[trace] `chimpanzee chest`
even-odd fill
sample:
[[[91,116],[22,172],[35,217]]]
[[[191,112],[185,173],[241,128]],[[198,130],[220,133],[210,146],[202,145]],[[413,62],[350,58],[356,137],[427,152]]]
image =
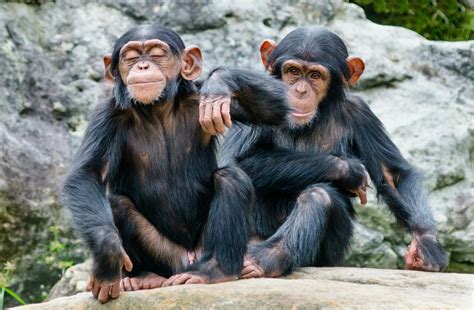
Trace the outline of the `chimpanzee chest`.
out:
[[[175,130],[172,134],[155,128],[145,135],[131,131],[126,142],[121,149],[121,155],[114,169],[117,177],[115,180],[110,180],[111,190],[115,193],[127,196],[135,203],[135,207],[161,232],[173,240],[186,246],[194,243],[201,229],[209,211],[212,174],[217,166],[212,146],[205,147],[197,146],[192,132],[185,136]]]

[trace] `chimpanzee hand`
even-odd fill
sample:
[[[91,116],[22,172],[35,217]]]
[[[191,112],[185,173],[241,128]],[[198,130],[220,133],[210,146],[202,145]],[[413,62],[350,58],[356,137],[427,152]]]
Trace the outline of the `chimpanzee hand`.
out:
[[[101,268],[100,264],[94,261],[93,275],[90,275],[88,284],[86,288],[87,291],[92,291],[94,298],[98,299],[100,303],[106,303],[110,298],[114,299],[118,297],[120,292],[121,274],[123,268],[130,272],[133,267],[131,260],[125,251],[122,249],[122,253],[118,258],[120,268],[116,272],[115,276],[109,277],[105,279],[97,274],[97,270]],[[114,265],[116,265],[113,261],[118,260],[114,257],[111,257],[103,263]],[[105,269],[110,269],[110,266],[104,266]]]
[[[434,234],[415,234],[414,237],[405,254],[405,265],[407,269],[425,271],[442,271],[448,264],[448,258],[444,250]]]
[[[367,189],[369,175],[365,167],[359,160],[355,159],[344,159],[338,158],[337,168],[338,172],[339,180],[343,188],[353,193],[360,198],[361,204],[364,205],[367,203],[366,189]]]
[[[231,97],[229,96],[220,96],[212,95],[206,96],[202,95],[200,103],[200,112],[199,121],[204,131],[212,135],[222,134],[225,130],[225,127],[230,128],[232,124],[230,113]]]
[[[228,85],[222,78],[219,70],[215,70],[208,78],[200,89],[201,96],[200,105],[200,114],[199,121],[204,131],[212,135],[215,135],[224,133],[226,127],[230,128],[232,124],[230,113],[230,110],[232,93]]]

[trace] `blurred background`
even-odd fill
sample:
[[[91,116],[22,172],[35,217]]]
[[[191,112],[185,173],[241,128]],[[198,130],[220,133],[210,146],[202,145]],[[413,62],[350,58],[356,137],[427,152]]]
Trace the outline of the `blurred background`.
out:
[[[0,1],[0,288],[7,305],[44,300],[52,287],[64,274],[63,289],[56,287],[54,294],[70,294],[85,287],[84,272],[66,272],[67,268],[84,261],[88,254],[75,236],[60,200],[61,184],[86,127],[92,110],[110,91],[103,82],[102,56],[110,51],[114,41],[132,25],[157,22],[175,29],[187,44],[199,44],[204,54],[206,72],[218,65],[263,70],[258,54],[259,43],[266,38],[278,40],[299,25],[325,25],[340,35],[346,42],[351,54],[362,57],[366,63],[366,73],[353,91],[363,97],[381,119],[406,158],[425,173],[427,190],[440,233],[440,239],[450,254],[449,272],[474,272],[474,192],[473,188],[474,136],[474,23],[473,0],[355,0],[348,3],[341,0],[242,0],[238,1],[222,0],[178,1],[164,0],[33,1]],[[357,207],[359,220],[351,253],[343,265],[383,268],[403,268],[403,255],[410,238],[397,225],[385,207],[378,204],[372,191],[368,207]]]

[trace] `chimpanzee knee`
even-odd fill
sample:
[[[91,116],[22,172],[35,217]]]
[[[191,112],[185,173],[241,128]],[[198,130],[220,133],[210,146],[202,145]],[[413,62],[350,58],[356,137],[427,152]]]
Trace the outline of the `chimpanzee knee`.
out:
[[[341,262],[350,248],[350,244],[353,233],[353,222],[354,210],[350,198],[335,189],[331,189],[330,194],[332,201],[332,206],[329,211],[327,222],[327,228],[325,236],[321,243],[320,250],[314,264],[316,266],[334,266]]]
[[[329,208],[331,205],[331,198],[328,193],[329,187],[325,185],[321,184],[313,185],[310,186],[300,193],[297,199],[297,204],[296,204],[298,208],[317,207],[325,207]]]

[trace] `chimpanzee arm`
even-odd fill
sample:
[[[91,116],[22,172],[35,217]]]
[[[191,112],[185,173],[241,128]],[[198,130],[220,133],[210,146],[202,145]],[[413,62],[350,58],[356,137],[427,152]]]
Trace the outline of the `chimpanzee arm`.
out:
[[[267,149],[256,147],[254,151],[251,151],[237,158],[237,163],[250,177],[256,189],[270,192],[297,193],[303,190],[313,184],[323,182],[332,182],[344,189],[354,191],[360,187],[365,185],[365,169],[359,160],[353,159],[344,160],[324,153],[314,153],[300,152],[282,148],[275,148]]]
[[[389,137],[381,121],[375,116],[366,103],[355,97],[352,101],[348,101],[354,108],[353,114],[354,128],[354,145],[355,155],[362,160],[377,190],[378,196],[382,198],[399,221],[404,226],[418,238],[424,238],[420,245],[426,260],[439,270],[445,267],[447,263],[447,257],[436,239],[436,227],[423,186],[423,178],[402,156],[400,152]]]
[[[107,104],[101,105],[93,116],[84,136],[83,141],[75,158],[74,163],[66,180],[63,191],[63,198],[65,206],[71,211],[75,225],[94,256],[94,265],[93,276],[101,280],[114,280],[121,268],[122,251],[120,238],[114,223],[109,201],[106,196],[105,183],[102,174],[106,165],[106,156],[115,134],[115,128],[111,119],[111,108],[108,101]]]
[[[245,123],[268,125],[279,125],[286,121],[290,110],[287,98],[287,89],[284,83],[266,74],[253,72],[246,70],[237,69],[217,68],[212,72],[204,83],[201,89],[201,95],[206,96],[210,95],[217,96],[230,96],[233,98],[230,109],[230,114],[233,120]]]

